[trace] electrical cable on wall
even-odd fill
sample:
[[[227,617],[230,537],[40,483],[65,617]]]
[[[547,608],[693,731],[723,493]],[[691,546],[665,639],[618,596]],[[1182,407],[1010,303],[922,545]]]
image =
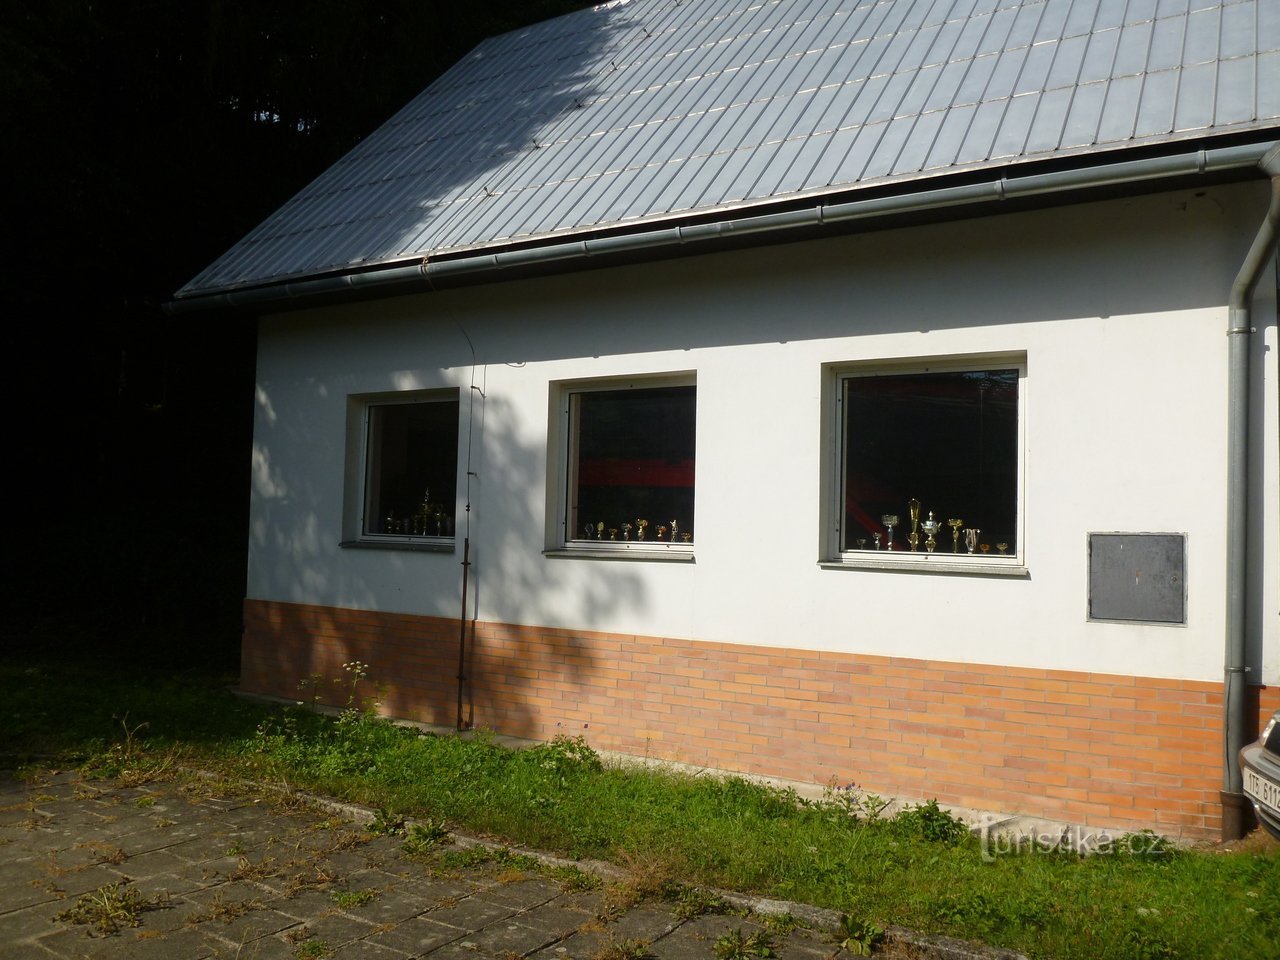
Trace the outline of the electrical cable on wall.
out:
[[[465,493],[461,601],[459,621],[459,647],[458,658],[456,730],[461,731],[469,727],[463,716],[466,681],[466,664],[469,574],[471,564],[470,553],[471,486],[472,478],[478,476],[472,468],[472,445],[475,422],[475,398],[478,393],[481,399],[481,417],[483,417],[485,393],[483,388],[475,384],[477,361],[474,344],[464,327],[455,317],[455,323],[469,346],[472,358],[469,388],[469,399],[465,469]]]

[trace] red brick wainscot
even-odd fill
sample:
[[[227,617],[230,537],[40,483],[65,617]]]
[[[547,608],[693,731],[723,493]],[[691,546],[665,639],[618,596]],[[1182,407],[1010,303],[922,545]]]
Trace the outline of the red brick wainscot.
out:
[[[1222,684],[1203,682],[751,646],[477,622],[469,642],[464,718],[471,724],[534,740],[581,733],[597,749],[821,784],[851,784],[882,795],[935,799],[944,804],[999,810],[1121,829],[1147,828],[1190,838],[1217,838],[1220,830]],[[453,727],[457,716],[458,620],[254,600],[246,602],[241,685],[248,692],[302,700],[299,680],[343,676],[342,663],[359,659],[384,692],[381,709],[387,715]],[[1280,687],[1252,687],[1249,700],[1260,721],[1280,705]],[[346,702],[334,689],[331,702]]]

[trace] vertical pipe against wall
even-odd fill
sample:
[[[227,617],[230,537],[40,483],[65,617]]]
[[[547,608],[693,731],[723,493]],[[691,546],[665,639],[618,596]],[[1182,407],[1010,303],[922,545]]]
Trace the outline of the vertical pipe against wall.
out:
[[[1280,221],[1280,144],[1272,147],[1258,164],[1271,179],[1269,208],[1233,284],[1229,302],[1228,437],[1226,615],[1224,678],[1224,756],[1222,802],[1222,838],[1229,841],[1243,836],[1247,806],[1238,756],[1248,732],[1246,685],[1247,554],[1249,531],[1247,509],[1249,485],[1249,449],[1248,440],[1250,391],[1249,362],[1252,327],[1251,304],[1253,292],[1265,266],[1274,255]]]

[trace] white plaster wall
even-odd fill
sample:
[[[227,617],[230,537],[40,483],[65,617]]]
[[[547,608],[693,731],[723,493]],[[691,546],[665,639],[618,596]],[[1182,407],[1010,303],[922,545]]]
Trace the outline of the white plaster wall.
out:
[[[457,385],[462,394],[464,448],[470,427],[473,573],[481,619],[753,644],[1196,679],[1219,679],[1222,671],[1227,290],[1265,209],[1265,190],[1241,184],[493,285],[264,319],[261,326],[249,579],[249,597],[449,616],[459,611],[461,550],[445,555],[341,548],[347,395]],[[1025,579],[819,568],[822,364],[880,358],[960,355],[993,351],[1025,351]],[[696,370],[698,389],[696,563],[546,558],[548,384],[559,379]],[[1188,537],[1188,624],[1174,627],[1089,622],[1086,618],[1086,536],[1089,531],[1172,531]],[[1255,379],[1264,414],[1254,422],[1256,474],[1252,655],[1263,681],[1280,681],[1277,635],[1277,403],[1274,275],[1259,294]]]

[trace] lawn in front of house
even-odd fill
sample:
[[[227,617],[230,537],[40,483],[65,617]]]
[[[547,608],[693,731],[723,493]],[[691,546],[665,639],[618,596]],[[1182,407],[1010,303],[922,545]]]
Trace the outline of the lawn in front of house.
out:
[[[856,925],[903,925],[1057,958],[1244,958],[1269,956],[1280,941],[1280,846],[1257,837],[1235,849],[1179,850],[1151,835],[1130,835],[1101,855],[1023,849],[989,857],[959,821],[929,802],[886,817],[874,799],[834,789],[818,801],[747,781],[604,762],[584,740],[563,738],[525,750],[509,750],[487,736],[439,736],[392,724],[364,708],[376,679],[363,664],[337,678],[304,678],[300,706],[281,709],[245,702],[227,691],[234,679],[201,672],[154,672],[108,659],[82,663],[0,660],[4,718],[0,764],[75,764],[90,773],[131,778],[198,766],[243,779],[283,784],[370,806],[390,818],[408,817],[577,857],[608,859],[695,885],[748,892],[832,908]],[[349,707],[335,718],[307,705],[321,683]]]

